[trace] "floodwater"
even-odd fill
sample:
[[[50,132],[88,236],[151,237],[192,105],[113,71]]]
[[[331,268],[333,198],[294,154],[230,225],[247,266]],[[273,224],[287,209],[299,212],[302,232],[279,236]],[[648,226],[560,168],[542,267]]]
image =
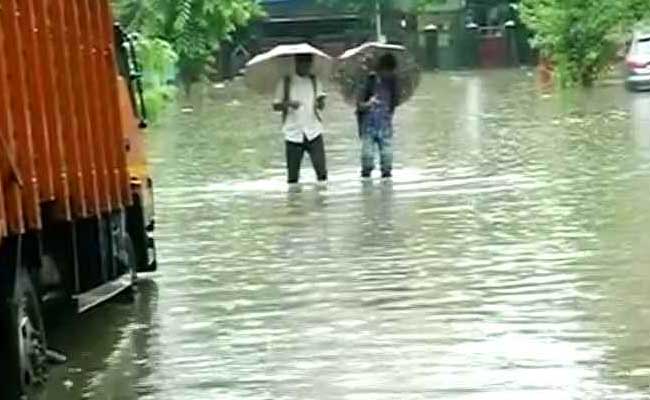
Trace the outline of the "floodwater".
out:
[[[396,153],[397,168],[392,182],[362,182],[358,177],[358,146],[352,114],[335,95],[329,100],[327,145],[332,180],[326,190],[316,188],[306,161],[301,190],[289,191],[284,182],[283,145],[277,122],[264,99],[249,95],[239,84],[223,89],[214,89],[190,112],[175,111],[150,133],[152,164],[157,186],[159,272],[145,280],[135,303],[113,302],[54,331],[54,344],[67,351],[71,362],[54,370],[44,399],[278,400],[551,399],[650,399],[650,95],[626,93],[619,82],[568,94],[544,93],[526,70],[425,76],[417,98],[399,111]]]

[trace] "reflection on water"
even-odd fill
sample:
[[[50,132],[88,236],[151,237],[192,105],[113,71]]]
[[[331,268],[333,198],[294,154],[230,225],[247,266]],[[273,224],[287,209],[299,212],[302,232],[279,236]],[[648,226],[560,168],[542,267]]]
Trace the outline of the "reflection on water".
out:
[[[65,352],[68,357],[68,363],[64,366],[56,368],[52,371],[47,389],[39,399],[45,400],[58,399],[131,399],[147,398],[141,395],[151,393],[152,389],[141,383],[143,379],[149,376],[155,368],[155,362],[151,354],[158,346],[156,339],[157,321],[158,286],[155,282],[145,279],[140,282],[137,296],[134,302],[121,297],[109,305],[91,312],[79,318],[67,318],[59,322],[51,333],[50,341],[56,348]]]
[[[192,114],[174,114],[150,137],[156,178],[160,269],[156,291],[144,291],[135,306],[112,304],[74,325],[74,334],[64,340],[74,357],[69,366],[55,371],[47,399],[76,398],[85,393],[96,399],[460,399],[647,399],[650,392],[650,218],[650,95],[628,94],[618,85],[552,97],[538,92],[526,72],[494,72],[475,75],[428,75],[414,101],[399,111],[395,180],[361,182],[358,177],[358,144],[351,111],[334,99],[327,114],[327,142],[332,181],[326,190],[313,186],[313,173],[306,168],[304,185],[296,190],[286,190],[281,135],[264,99],[250,97],[240,85],[212,93]],[[75,384],[68,392],[63,383],[68,378]]]

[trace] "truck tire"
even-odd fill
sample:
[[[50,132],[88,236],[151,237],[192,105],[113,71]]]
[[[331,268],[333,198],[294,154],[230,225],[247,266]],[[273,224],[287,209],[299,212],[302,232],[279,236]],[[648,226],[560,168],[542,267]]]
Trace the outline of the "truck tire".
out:
[[[38,296],[31,279],[26,269],[19,267],[16,273],[12,293],[9,298],[2,301],[2,308],[0,312],[0,326],[2,330],[0,336],[0,352],[4,357],[0,371],[0,393],[3,393],[2,399],[21,399],[35,394],[45,381],[47,374],[47,350],[45,330]]]

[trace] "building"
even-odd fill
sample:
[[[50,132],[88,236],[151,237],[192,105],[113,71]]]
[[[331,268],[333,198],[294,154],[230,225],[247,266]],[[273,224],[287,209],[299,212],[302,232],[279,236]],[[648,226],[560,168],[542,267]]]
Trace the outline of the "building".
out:
[[[528,41],[530,34],[519,20],[518,11],[518,1],[500,0],[446,0],[444,3],[430,7],[418,16],[418,25],[420,29],[420,50],[425,53],[436,52],[435,67],[443,69],[474,68],[478,67],[489,68],[514,66],[532,63],[532,54]],[[425,59],[431,54],[422,54]],[[427,43],[433,40],[438,44]]]
[[[372,30],[368,20],[357,13],[325,6],[320,0],[260,0],[266,15],[246,28],[236,32],[232,40],[221,43],[218,56],[219,62],[220,78],[230,79],[241,70],[248,58],[253,55],[270,49],[279,44],[303,42],[307,42],[324,50],[329,54],[336,56],[342,53],[345,49],[359,44],[371,38]]]
[[[402,44],[415,53],[422,64],[432,69],[488,68],[514,66],[532,62],[528,40],[529,34],[519,21],[516,4],[506,0],[447,0],[423,10],[416,7],[417,0],[394,0],[392,8],[381,9],[382,30],[388,42]],[[368,9],[365,14],[326,6],[321,0],[260,0],[267,15],[239,34],[234,42],[222,44],[221,68],[227,78],[241,68],[246,56],[262,52],[282,43],[308,42],[335,56],[347,49],[369,40],[376,40],[375,21],[376,14]]]
[[[256,23],[253,28],[254,34],[251,43],[254,52],[264,51],[278,44],[301,42],[308,42],[323,49],[333,55],[338,55],[347,48],[369,39],[370,31],[366,20],[356,13],[326,6],[318,0],[262,0],[261,3],[266,12],[267,17]]]

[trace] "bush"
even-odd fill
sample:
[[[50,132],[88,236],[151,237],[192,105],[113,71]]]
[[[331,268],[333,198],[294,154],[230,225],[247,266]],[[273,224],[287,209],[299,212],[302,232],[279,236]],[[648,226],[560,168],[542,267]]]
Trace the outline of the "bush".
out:
[[[151,39],[136,33],[131,35],[136,47],[136,50],[142,71],[143,95],[148,114],[148,119],[155,122],[164,108],[176,97],[176,88],[173,84],[175,73],[175,65],[178,60],[178,56],[174,51],[169,43],[161,39]]]
[[[562,86],[571,86],[576,85],[591,86],[608,68],[616,53],[621,34],[627,34],[634,22],[643,18],[649,9],[644,0],[522,0],[521,8],[522,19],[534,33],[533,46],[539,49],[544,58],[550,59],[554,65],[556,77]]]
[[[201,80],[207,72],[207,67],[219,42],[225,39],[239,27],[245,26],[253,18],[262,14],[257,0],[114,0],[121,23],[130,30],[139,32],[148,38],[161,39],[168,43],[178,56],[176,64],[179,81],[188,89],[193,82]]]

